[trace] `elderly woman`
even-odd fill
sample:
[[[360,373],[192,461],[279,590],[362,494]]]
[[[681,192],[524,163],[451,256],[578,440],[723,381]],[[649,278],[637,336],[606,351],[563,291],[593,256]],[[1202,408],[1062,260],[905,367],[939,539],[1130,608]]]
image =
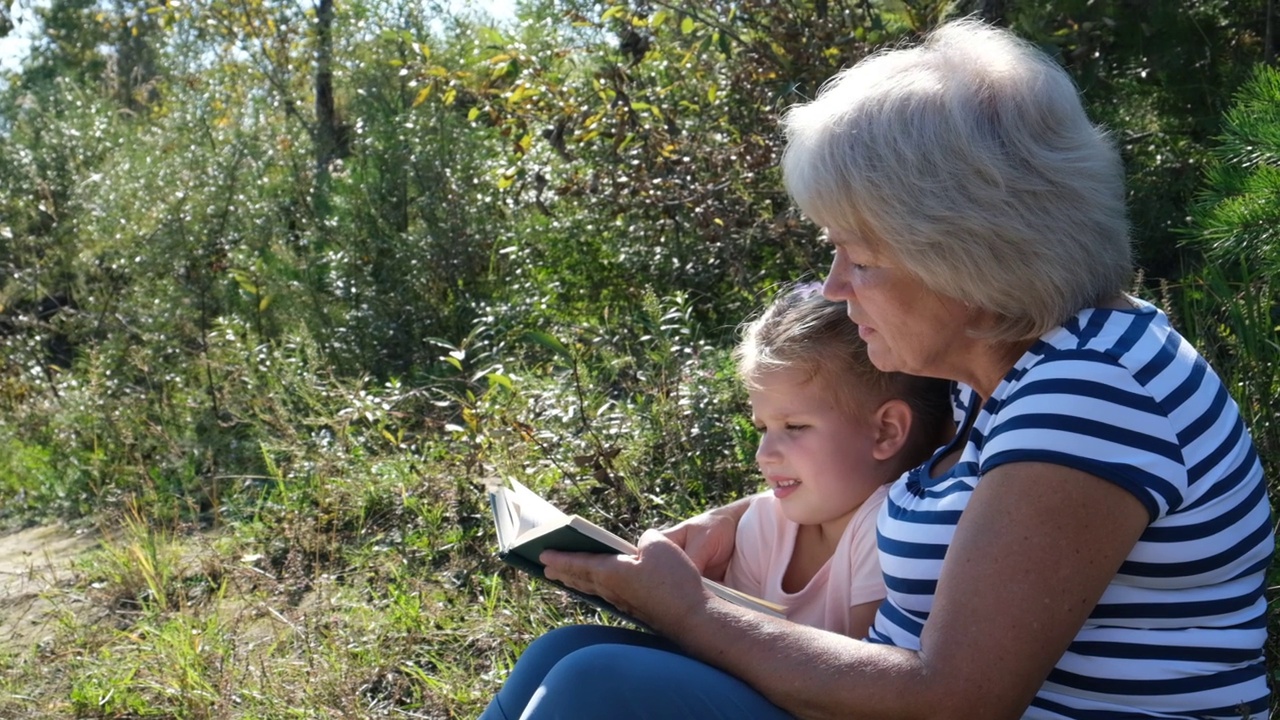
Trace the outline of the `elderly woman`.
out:
[[[546,553],[547,575],[606,598],[657,630],[661,638],[614,628],[564,628],[533,643],[486,716],[537,718],[786,718],[1265,718],[1269,699],[1263,665],[1265,573],[1274,547],[1265,486],[1251,439],[1222,383],[1157,308],[1123,293],[1131,275],[1120,160],[1104,134],[1087,120],[1071,80],[1054,62],[1004,31],[963,20],[943,26],[916,47],[877,54],[835,77],[815,99],[787,113],[783,179],[799,207],[822,228],[835,253],[823,293],[846,303],[876,367],[954,380],[959,421],[956,438],[894,484],[878,521],[879,547],[888,593],[866,641],[806,628],[730,606],[700,590],[699,571],[715,576],[730,552],[740,503],[694,518],[664,533],[646,532],[636,557]]]

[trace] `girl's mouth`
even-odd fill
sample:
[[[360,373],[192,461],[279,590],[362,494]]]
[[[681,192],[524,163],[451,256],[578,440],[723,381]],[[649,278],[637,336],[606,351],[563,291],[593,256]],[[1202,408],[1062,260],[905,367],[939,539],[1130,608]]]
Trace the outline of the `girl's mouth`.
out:
[[[794,492],[801,484],[799,480],[795,479],[787,479],[776,481],[773,485],[774,496],[779,499],[784,498]]]

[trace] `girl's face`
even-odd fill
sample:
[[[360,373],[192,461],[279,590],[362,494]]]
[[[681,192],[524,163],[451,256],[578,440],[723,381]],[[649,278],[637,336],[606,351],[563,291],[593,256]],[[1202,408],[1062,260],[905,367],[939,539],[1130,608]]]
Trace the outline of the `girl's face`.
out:
[[[849,318],[859,324],[860,335],[867,344],[869,358],[878,369],[949,379],[968,380],[962,368],[956,366],[966,356],[962,351],[972,340],[965,331],[970,318],[963,303],[930,290],[915,276],[874,250],[857,232],[829,228],[828,237],[835,249],[832,265],[823,287],[823,294],[827,299],[846,302]]]
[[[821,377],[810,379],[800,371],[783,369],[764,372],[755,378],[757,388],[749,391],[753,422],[762,434],[756,455],[758,465],[787,518],[801,525],[831,524],[837,536],[850,516],[879,486],[893,478],[885,477],[885,466],[873,456],[876,430],[870,413],[841,407],[831,387]]]

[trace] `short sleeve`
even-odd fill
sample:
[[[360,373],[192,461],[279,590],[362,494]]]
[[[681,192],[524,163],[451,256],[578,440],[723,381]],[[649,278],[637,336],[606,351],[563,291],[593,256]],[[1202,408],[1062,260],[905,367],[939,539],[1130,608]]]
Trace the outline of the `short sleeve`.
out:
[[[994,414],[980,440],[980,473],[984,474],[999,466],[1015,462],[1045,462],[1081,470],[1118,485],[1136,496],[1146,507],[1153,522],[1181,505],[1187,486],[1187,473],[1180,444],[1166,411],[1127,369],[1099,352],[1059,352],[1052,358],[1030,367],[988,411]]]
[[[882,600],[886,597],[886,589],[877,547],[876,522],[886,493],[883,489],[872,496],[875,500],[869,499],[851,521],[855,526],[851,528],[849,556],[850,570],[849,607]]]
[[[752,500],[738,524],[735,541],[735,549],[725,574],[725,584],[734,589],[760,597],[766,595],[764,587],[769,559],[776,540],[776,524],[768,515],[766,504],[757,498]]]

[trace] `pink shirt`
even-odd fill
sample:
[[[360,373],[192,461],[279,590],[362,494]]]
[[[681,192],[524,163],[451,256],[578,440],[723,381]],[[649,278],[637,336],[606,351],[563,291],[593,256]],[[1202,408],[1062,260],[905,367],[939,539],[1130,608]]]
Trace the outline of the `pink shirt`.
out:
[[[791,559],[799,526],[785,518],[776,498],[771,494],[757,495],[738,524],[735,551],[725,576],[725,584],[741,591],[783,605],[789,620],[842,634],[849,635],[849,609],[854,606],[885,599],[886,594],[876,544],[876,518],[887,494],[888,485],[879,488],[861,505],[851,518],[833,555],[804,588],[794,594],[782,590],[782,580]]]

